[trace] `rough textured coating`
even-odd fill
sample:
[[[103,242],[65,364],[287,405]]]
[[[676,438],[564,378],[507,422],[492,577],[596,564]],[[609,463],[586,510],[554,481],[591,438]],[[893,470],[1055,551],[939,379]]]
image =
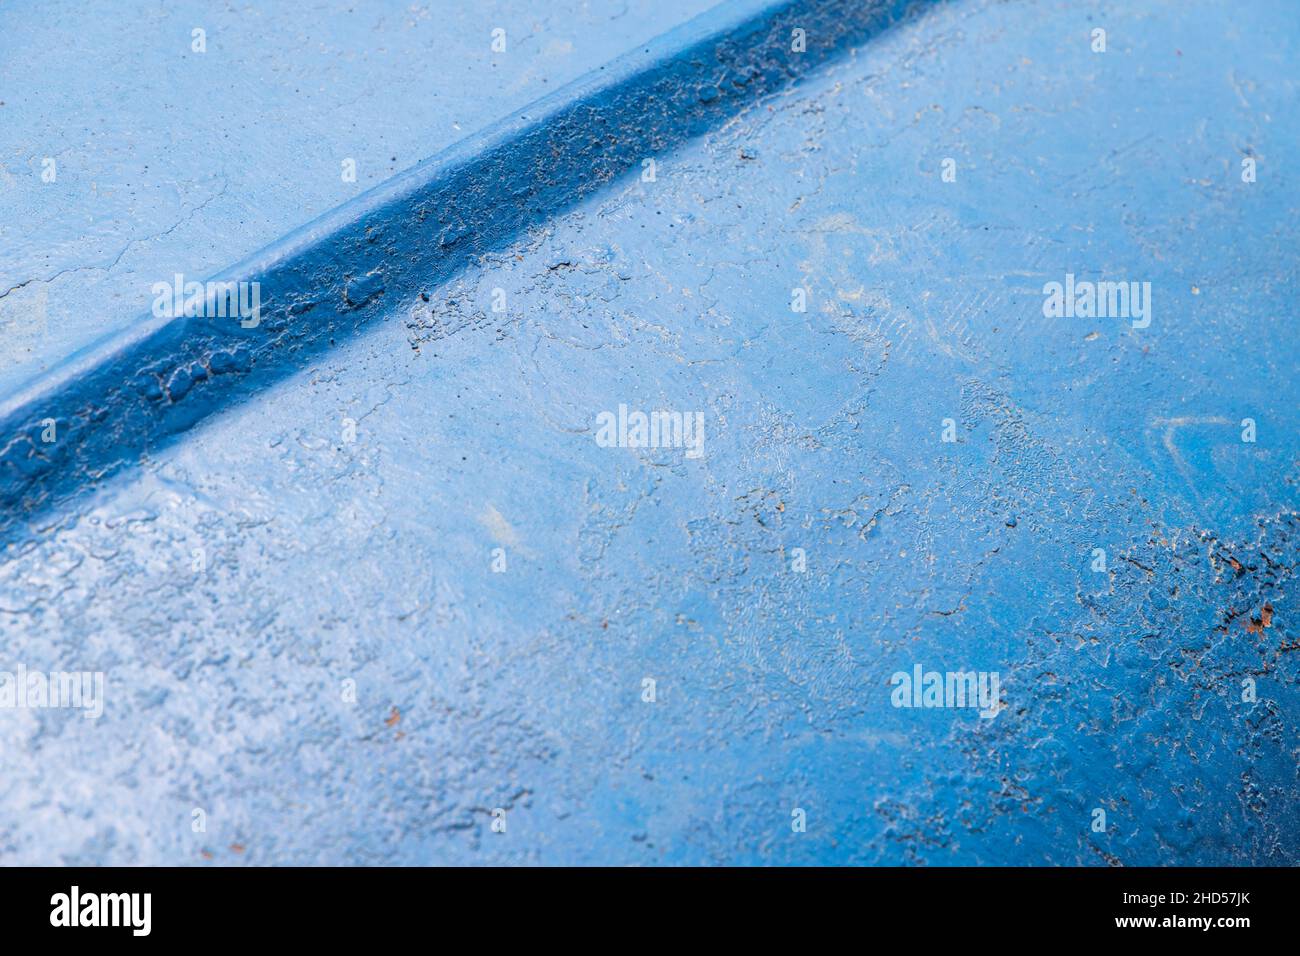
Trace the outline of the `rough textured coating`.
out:
[[[699,17],[343,205],[213,278],[260,288],[260,313],[250,325],[227,317],[218,320],[212,291],[200,316],[154,314],[86,349],[0,402],[0,535],[20,536],[49,508],[136,461],[197,421],[302,367],[306,358],[356,333],[374,317],[383,299],[410,295],[419,282],[448,277],[479,253],[498,247],[658,152],[716,125],[744,104],[786,86],[793,79],[924,4],[912,0],[738,0]]]
[[[465,273],[379,305],[382,320],[263,394],[216,417],[74,508],[51,511],[54,530],[13,549],[0,571],[0,630],[8,654],[32,667],[100,667],[109,673],[109,708],[97,723],[60,711],[1,713],[11,744],[0,751],[0,850],[7,861],[42,862],[1297,863],[1297,487],[1296,180],[1280,158],[1297,154],[1296,27],[1281,4],[1151,3],[1097,7],[973,0],[940,6],[677,151],[660,156],[655,183],[624,176]],[[1001,672],[1006,708],[997,716],[891,707],[889,677],[916,665]],[[619,405],[704,412],[704,456],[597,446],[594,417]],[[1153,322],[1044,317],[1042,285],[1067,274],[1153,283]],[[1108,54],[1088,50],[1092,22],[1109,29]],[[1261,158],[1258,183],[1238,179],[1244,154]],[[808,289],[808,312],[790,312],[793,287]],[[1258,422],[1257,442],[1240,441],[1244,417]],[[1257,681],[1258,702],[1241,702],[1244,678]],[[941,181],[942,158],[956,159],[957,181]],[[807,832],[791,832],[792,810],[806,811]]]
[[[123,3],[118,0],[6,0],[0,8],[0,396],[110,331],[125,329],[150,309],[150,285],[179,271],[201,281],[301,225],[624,53],[712,6],[710,0],[497,0],[490,3],[433,3],[420,0],[278,2],[217,5],[201,0]],[[505,51],[492,50],[492,30],[505,30]],[[355,182],[342,177],[344,159],[355,160]],[[55,162],[55,182],[42,182],[47,157]],[[203,52],[195,52],[194,29],[203,29]]]

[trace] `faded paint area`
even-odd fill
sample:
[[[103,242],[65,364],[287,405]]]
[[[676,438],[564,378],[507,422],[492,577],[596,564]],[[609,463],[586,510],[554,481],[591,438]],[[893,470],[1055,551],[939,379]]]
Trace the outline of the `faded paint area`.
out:
[[[1296,24],[1281,4],[1144,3],[1140,8],[948,3],[658,162],[655,183],[626,178],[454,280],[390,308],[388,319],[255,400],[227,411],[72,510],[0,568],[0,627],[7,656],[32,668],[106,670],[106,714],[96,722],[69,711],[0,712],[0,849],[10,862],[215,863],[695,863],[1296,864],[1298,859],[1298,372],[1294,314],[1299,189],[1284,159],[1297,151]],[[1152,322],[1044,317],[1042,287],[1065,276],[1152,283]],[[892,707],[890,676],[915,667],[999,673],[1001,712]],[[704,413],[704,454],[599,446],[595,419],[622,406]],[[1260,157],[1259,182],[1240,182],[1239,160]],[[1092,25],[1107,27],[1109,53],[1089,52]],[[794,286],[807,288],[807,312],[790,311]],[[1257,421],[1257,441],[1241,441],[1241,419]],[[957,181],[941,181],[943,158],[956,159]]]
[[[283,4],[225,6],[172,0],[164,5],[66,2],[0,3],[0,396],[106,333],[119,330],[150,311],[154,282],[169,282],[177,272],[199,282],[303,223],[713,5],[709,0],[636,0],[469,4],[323,2],[306,8]],[[492,30],[505,29],[505,52],[492,51]],[[355,181],[343,181],[343,160],[355,160]],[[194,29],[204,29],[205,53],[194,51]],[[46,158],[55,162],[53,183],[41,180]]]

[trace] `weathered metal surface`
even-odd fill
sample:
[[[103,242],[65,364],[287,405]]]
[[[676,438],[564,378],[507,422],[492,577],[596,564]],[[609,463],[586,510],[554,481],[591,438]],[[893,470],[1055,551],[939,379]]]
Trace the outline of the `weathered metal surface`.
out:
[[[273,3],[224,8],[191,0],[149,5],[58,0],[38,4],[7,0],[0,4],[0,349],[0,395],[106,333],[127,328],[149,310],[149,285],[178,271],[201,281],[328,210],[622,54],[711,6],[708,0],[621,0],[617,4],[553,0],[543,4],[316,3],[306,10]],[[493,30],[504,30],[503,51],[493,51]],[[355,161],[355,178],[344,177],[345,160]]]
[[[166,4],[5,0],[0,7],[0,395],[103,335],[129,327],[151,308],[150,285],[177,272],[202,281],[332,208],[475,133],[712,6],[709,0],[621,0],[617,2],[355,3],[325,0],[304,8],[278,3],[217,6],[198,0],[168,0]],[[493,30],[505,34],[495,50]]]
[[[0,815],[6,859],[28,862],[1297,863],[1297,835],[1297,418],[1295,121],[1297,25],[1281,3],[1096,5],[968,1],[939,5],[790,88],[746,104],[730,123],[656,159],[653,182],[632,171],[458,274],[376,302],[376,320],[253,399],[227,408],[75,505],[47,512],[52,529],[12,545],[0,572],[0,624],[7,656],[32,668],[102,669],[109,678],[100,720],[62,709],[3,712],[11,743],[0,751]],[[998,674],[998,711],[898,706],[891,677],[915,669]],[[1150,282],[1145,317],[1046,316],[1043,288],[1065,280]],[[703,442],[674,448],[605,447],[596,426],[619,408],[701,415]],[[1242,181],[1242,158],[1258,159],[1256,181]],[[1107,52],[1092,52],[1092,29],[1107,30]]]
[[[888,25],[917,4],[909,0],[826,0],[811,4],[786,0],[744,0],[694,20],[323,216],[219,275],[207,289],[170,272],[156,285],[153,309],[134,326],[84,350],[0,403],[0,503],[7,509],[0,536],[20,535],[54,505],[127,466],[207,415],[302,367],[306,359],[364,328],[384,303],[449,276],[477,256],[504,243],[658,152],[716,124],[745,103],[783,88],[792,78]]]

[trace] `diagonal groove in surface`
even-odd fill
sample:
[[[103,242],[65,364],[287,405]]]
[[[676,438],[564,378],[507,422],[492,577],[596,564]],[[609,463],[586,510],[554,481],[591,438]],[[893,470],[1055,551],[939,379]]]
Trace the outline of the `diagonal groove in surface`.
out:
[[[91,488],[222,408],[251,396],[361,329],[379,312],[383,298],[407,298],[502,245],[654,155],[711,128],[746,104],[783,88],[799,76],[885,29],[930,0],[744,0],[721,6],[347,203],[216,277],[215,282],[257,283],[260,293],[259,322],[247,328],[236,318],[148,317],[134,328],[88,348],[0,404],[0,542],[13,545],[51,508]],[[805,50],[791,43],[794,30],[804,31]],[[216,311],[210,295],[204,313]]]

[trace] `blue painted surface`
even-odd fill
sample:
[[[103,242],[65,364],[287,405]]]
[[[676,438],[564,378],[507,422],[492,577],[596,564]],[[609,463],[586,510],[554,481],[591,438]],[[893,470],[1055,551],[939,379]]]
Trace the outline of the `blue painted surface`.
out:
[[[0,396],[108,332],[127,329],[151,308],[150,286],[179,272],[201,281],[314,218],[710,7],[712,0],[550,0],[543,4],[506,0],[474,4],[413,2],[214,5],[196,0],[145,3],[3,0],[0,11]],[[505,51],[492,51],[492,30],[505,29]],[[356,160],[356,181],[343,181],[342,161]],[[54,160],[54,182],[42,181],[46,157]],[[204,29],[204,53],[194,51],[194,29]]]
[[[254,394],[316,353],[359,331],[374,317],[382,297],[397,298],[445,278],[464,266],[660,151],[725,119],[744,104],[772,94],[803,73],[891,24],[917,4],[911,0],[831,0],[810,4],[789,0],[743,0],[701,16],[324,215],[213,278],[231,292],[221,296],[178,273],[151,287],[154,308],[131,327],[86,347],[0,402],[0,505],[5,506],[0,532],[6,542],[45,521],[45,511],[127,466],[214,411]]]
[[[0,822],[5,860],[32,862],[1058,863],[1297,863],[1297,505],[1296,182],[1296,26],[1285,4],[1008,5],[965,0],[940,5],[657,161],[654,183],[626,174],[450,279],[432,270],[424,294],[381,296],[368,331],[311,357],[308,369],[213,417],[73,506],[48,512],[52,529],[12,545],[0,570],[0,625],[7,654],[33,668],[103,668],[110,682],[102,720],[63,711],[0,712],[11,743],[0,752]],[[990,720],[965,710],[892,707],[890,677],[914,668],[999,672],[1005,708]],[[1151,282],[1151,323],[1044,316],[1042,287],[1065,277]],[[595,421],[618,406],[703,413],[703,452],[600,447]],[[1258,182],[1240,181],[1241,157],[1259,158]],[[1090,52],[1089,30],[1108,29],[1108,52]],[[807,312],[791,312],[792,288],[807,289]]]

